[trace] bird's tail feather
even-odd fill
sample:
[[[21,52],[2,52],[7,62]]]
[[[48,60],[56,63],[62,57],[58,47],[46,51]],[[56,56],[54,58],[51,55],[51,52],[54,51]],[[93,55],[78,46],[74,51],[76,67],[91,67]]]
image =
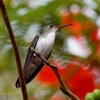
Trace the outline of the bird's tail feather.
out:
[[[18,78],[15,85],[17,89],[18,88],[20,87],[20,83],[19,78]]]

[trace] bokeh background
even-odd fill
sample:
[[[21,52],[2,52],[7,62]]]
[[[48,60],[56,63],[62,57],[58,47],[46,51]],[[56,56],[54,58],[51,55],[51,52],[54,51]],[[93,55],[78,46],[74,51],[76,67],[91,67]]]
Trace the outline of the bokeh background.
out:
[[[59,72],[65,83],[68,88],[76,95],[82,100],[85,100],[85,97],[87,93],[91,92],[96,88],[100,89],[100,5],[100,0],[3,0],[5,4],[5,5],[8,15],[14,34],[18,47],[20,54],[22,65],[24,64],[25,57],[27,53],[27,50],[29,46],[35,35],[39,34],[43,26],[45,26],[49,24],[58,25],[66,24],[71,23],[74,25],[60,30],[57,33],[57,34],[54,46],[49,60],[52,64],[56,64],[59,70]],[[14,55],[10,40],[8,34],[7,30],[2,17],[1,12],[0,15],[0,96],[8,96],[8,100],[22,100],[22,97],[21,90],[15,88],[15,82],[18,76],[18,74]],[[71,100],[67,96],[62,93],[59,88],[59,83],[55,75],[51,69],[47,66],[45,66],[38,75],[32,82],[27,85],[27,89],[30,100]]]

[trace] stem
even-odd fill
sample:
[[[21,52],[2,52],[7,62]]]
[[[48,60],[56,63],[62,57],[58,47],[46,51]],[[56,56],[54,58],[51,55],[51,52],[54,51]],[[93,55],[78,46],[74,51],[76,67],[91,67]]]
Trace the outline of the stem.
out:
[[[21,67],[21,62],[19,54],[17,45],[15,41],[15,40],[11,26],[9,21],[8,16],[6,11],[5,6],[2,0],[0,0],[0,7],[3,17],[4,20],[8,31],[9,35],[13,48],[16,60],[17,67],[20,81],[21,85],[21,88],[23,96],[23,100],[28,100],[28,97],[26,88],[25,81],[23,77],[22,66]]]
[[[60,88],[62,92],[68,96],[73,100],[81,100],[76,96],[67,88],[62,79],[60,75],[59,74],[58,70],[56,66],[51,64],[39,54],[37,53],[33,47],[31,47],[31,51],[33,51],[42,61],[43,59],[43,63],[44,62],[49,66],[50,66],[56,75],[60,83],[61,87]]]

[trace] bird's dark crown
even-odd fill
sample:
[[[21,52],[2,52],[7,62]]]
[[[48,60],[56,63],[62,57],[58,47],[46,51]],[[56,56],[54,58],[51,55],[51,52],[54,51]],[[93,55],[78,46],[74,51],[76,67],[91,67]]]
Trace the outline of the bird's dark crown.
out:
[[[54,25],[48,25],[44,27],[43,28],[40,34],[44,34],[50,32],[54,27]]]

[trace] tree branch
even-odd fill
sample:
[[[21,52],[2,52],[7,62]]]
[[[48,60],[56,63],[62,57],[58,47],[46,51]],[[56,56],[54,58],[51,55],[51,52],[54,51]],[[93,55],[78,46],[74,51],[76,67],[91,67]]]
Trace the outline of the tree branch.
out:
[[[23,77],[23,75],[21,63],[19,54],[17,45],[15,41],[15,40],[11,26],[9,21],[5,7],[5,6],[2,0],[0,0],[0,7],[3,17],[4,20],[9,34],[10,38],[13,48],[16,60],[17,67],[19,75],[20,82],[21,84],[21,88],[23,96],[23,100],[28,100],[28,97],[26,88],[25,81]]]
[[[57,77],[59,81],[61,86],[60,87],[61,91],[68,96],[73,100],[81,100],[77,97],[67,88],[59,74],[58,70],[56,66],[51,64],[39,54],[37,53],[33,47],[31,47],[31,51],[33,51],[42,61],[43,59],[43,63],[44,62],[49,66],[51,66],[49,67],[53,70]]]

